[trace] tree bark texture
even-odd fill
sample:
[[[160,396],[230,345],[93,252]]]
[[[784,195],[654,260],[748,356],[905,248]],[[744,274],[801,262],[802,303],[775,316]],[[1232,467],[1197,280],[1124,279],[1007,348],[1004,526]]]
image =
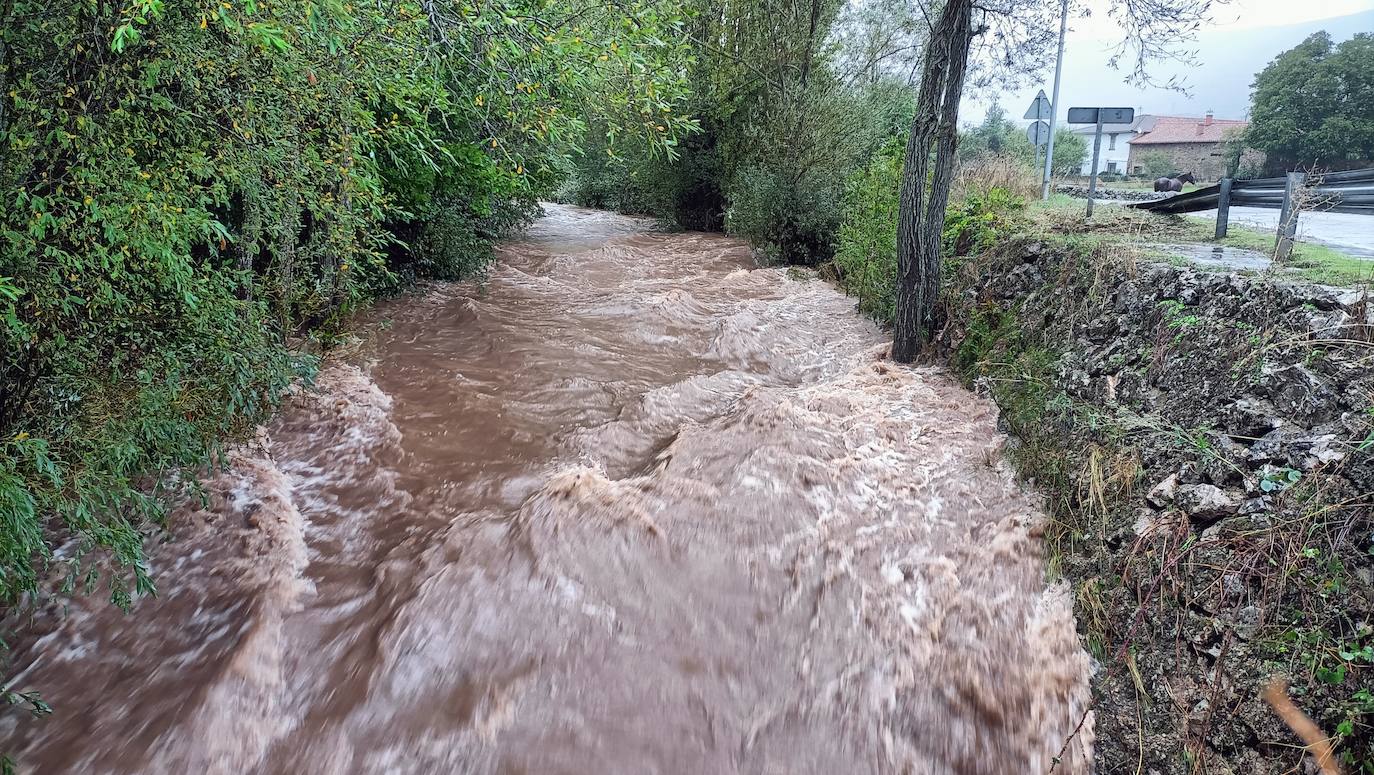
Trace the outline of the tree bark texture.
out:
[[[958,108],[967,67],[968,52],[972,36],[972,0],[947,0],[931,33],[924,58],[913,123],[907,145],[901,187],[897,237],[898,283],[892,359],[906,363],[914,360],[933,331],[937,301],[940,293],[941,238],[955,160]]]

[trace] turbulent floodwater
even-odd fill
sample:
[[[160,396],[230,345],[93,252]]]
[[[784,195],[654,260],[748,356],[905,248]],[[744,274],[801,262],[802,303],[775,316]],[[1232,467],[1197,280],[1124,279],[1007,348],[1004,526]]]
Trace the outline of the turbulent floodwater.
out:
[[[24,771],[87,773],[952,773],[1047,773],[1086,710],[1089,660],[1076,641],[1067,591],[1044,585],[1036,507],[1001,464],[994,408],[933,368],[900,368],[884,360],[884,335],[853,312],[854,303],[823,282],[754,267],[744,244],[719,235],[654,233],[633,219],[554,205],[523,241],[509,244],[484,290],[459,284],[383,305],[363,328],[363,351],[325,365],[316,390],[297,394],[281,418],[212,485],[212,507],[177,514],[175,540],[151,551],[162,594],[126,616],[96,601],[74,600],[67,616],[40,615],[18,644],[14,685],[41,689],[58,712],[42,722],[5,714],[4,738]],[[1093,730],[1089,714],[1055,772],[1086,773]]]

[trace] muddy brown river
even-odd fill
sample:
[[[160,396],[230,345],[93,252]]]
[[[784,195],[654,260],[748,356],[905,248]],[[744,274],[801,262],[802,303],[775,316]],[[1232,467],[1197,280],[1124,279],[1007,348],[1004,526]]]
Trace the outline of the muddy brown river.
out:
[[[94,596],[37,616],[17,641],[10,684],[41,690],[57,711],[43,721],[6,713],[0,733],[23,773],[488,773],[556,775],[566,773],[884,773],[988,775],[1089,772],[1093,719],[1085,715],[1090,661],[1076,640],[1068,591],[1046,584],[1038,536],[1042,513],[1002,463],[995,408],[934,367],[902,368],[884,360],[885,336],[828,283],[786,270],[756,268],[744,243],[721,235],[657,233],[637,219],[554,205],[523,239],[506,245],[487,284],[453,284],[383,304],[358,328],[363,343],[325,364],[314,389],[294,395],[283,415],[210,484],[210,507],[178,511],[172,537],[150,549],[161,592],[126,616]]]

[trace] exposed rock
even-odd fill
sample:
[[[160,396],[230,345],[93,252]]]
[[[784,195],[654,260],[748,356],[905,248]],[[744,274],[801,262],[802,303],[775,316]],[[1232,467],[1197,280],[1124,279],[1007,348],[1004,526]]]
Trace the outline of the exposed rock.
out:
[[[1347,310],[1351,310],[1368,305],[1372,299],[1367,289],[1352,289],[1343,291],[1337,296],[1336,300],[1339,305]]]
[[[1374,305],[1365,291],[1321,288],[1269,275],[1259,277],[1148,262],[1113,263],[1071,252],[1036,234],[1033,250],[1014,241],[953,278],[950,344],[958,345],[963,316],[994,300],[1016,325],[968,377],[992,372],[992,395],[1001,400],[999,385],[1027,378],[1018,358],[1027,352],[1054,356],[1036,377],[1042,400],[1069,398],[1074,413],[1047,412],[1043,423],[1014,430],[1033,435],[1038,449],[1053,450],[1041,475],[1034,460],[1021,460],[1059,500],[1079,499],[1100,471],[1109,513],[1055,515],[1081,532],[1061,559],[1070,582],[1094,581],[1097,595],[1078,614],[1087,638],[1105,617],[1107,632],[1130,640],[1135,662],[1127,667],[1112,652],[1102,656],[1106,668],[1095,680],[1098,771],[1185,775],[1185,750],[1209,771],[1269,775],[1302,771],[1301,745],[1257,696],[1273,665],[1312,645],[1276,643],[1295,626],[1324,627],[1335,637],[1343,622],[1374,622],[1374,564],[1369,559],[1370,518],[1360,504],[1374,489],[1374,451],[1355,451],[1374,429],[1369,398],[1374,395]],[[1374,671],[1352,671],[1339,686],[1307,675],[1295,698],[1323,729],[1336,729],[1354,691],[1374,690]],[[1374,741],[1355,735],[1342,743],[1374,761]],[[1345,569],[1340,590],[1326,585],[1332,560]],[[1311,520],[1316,509],[1328,509],[1331,519]]]
[[[1194,521],[1210,522],[1238,512],[1239,499],[1233,497],[1217,486],[1206,484],[1179,486],[1174,502]]]
[[[1253,438],[1262,436],[1281,424],[1274,407],[1269,401],[1252,396],[1244,396],[1230,405],[1225,411],[1225,427],[1228,433],[1234,436]]]
[[[1276,428],[1255,441],[1247,450],[1247,460],[1252,464],[1262,464],[1269,463],[1282,458],[1287,444],[1291,441],[1292,432],[1280,428]]]
[[[1158,508],[1163,508],[1174,501],[1179,485],[1177,474],[1171,474],[1151,488],[1146,497],[1150,504]]]
[[[1303,461],[1303,470],[1311,470],[1323,465],[1341,461],[1347,456],[1349,447],[1345,441],[1334,435],[1323,435],[1313,439],[1312,445]]]
[[[1010,298],[1024,294],[1044,283],[1044,274],[1031,263],[1027,263],[1019,266],[1008,275],[1007,282],[1001,292],[1003,294],[1002,298]]]
[[[1108,186],[1099,185],[1094,194],[1095,199],[1102,200],[1133,201],[1148,201],[1167,197],[1168,193],[1125,189],[1112,188]],[[1088,186],[1059,184],[1054,187],[1056,192],[1076,198],[1087,198],[1089,190]]]
[[[1246,640],[1253,639],[1257,633],[1261,616],[1261,610],[1256,606],[1250,605],[1242,608],[1236,612],[1234,625],[1237,637]]]
[[[1192,485],[1201,482],[1200,468],[1196,462],[1192,461],[1188,461],[1179,466],[1177,474],[1177,481],[1183,484]]]
[[[1301,364],[1293,364],[1278,368],[1266,368],[1262,371],[1260,386],[1267,391],[1275,407],[1286,414],[1305,424],[1317,424],[1338,416],[1338,398],[1325,382],[1307,367]]]
[[[1200,461],[1200,468],[1204,478],[1209,482],[1218,486],[1225,486],[1242,480],[1241,464],[1245,458],[1245,450],[1224,434],[1211,433],[1207,435],[1213,451]]]

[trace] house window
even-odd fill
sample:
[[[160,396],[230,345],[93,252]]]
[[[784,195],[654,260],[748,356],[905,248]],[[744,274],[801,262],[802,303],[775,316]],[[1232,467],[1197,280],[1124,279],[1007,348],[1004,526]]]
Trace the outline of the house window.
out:
[[[1116,150],[1116,144],[1117,134],[1113,133],[1109,135],[1109,150]]]
[[[1107,170],[1109,174],[1116,174],[1118,171],[1118,162],[1114,161],[1109,161],[1108,164],[1108,170]]]

